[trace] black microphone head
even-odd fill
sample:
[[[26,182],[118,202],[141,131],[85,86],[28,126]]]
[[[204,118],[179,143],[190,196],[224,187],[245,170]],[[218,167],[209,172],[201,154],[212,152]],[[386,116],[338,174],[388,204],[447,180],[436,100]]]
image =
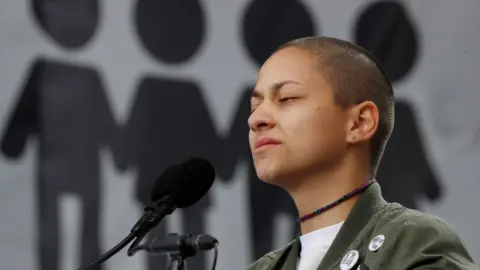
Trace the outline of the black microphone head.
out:
[[[154,202],[162,199],[167,195],[171,196],[172,199],[177,208],[189,207],[201,199],[208,191],[212,186],[215,179],[215,171],[212,165],[207,160],[200,158],[192,158],[183,163],[174,165],[168,168],[157,179],[153,187],[150,200]]]
[[[207,234],[202,234],[195,238],[195,244],[196,244],[200,250],[209,250],[215,247],[216,244],[218,244],[218,240],[212,236]]]

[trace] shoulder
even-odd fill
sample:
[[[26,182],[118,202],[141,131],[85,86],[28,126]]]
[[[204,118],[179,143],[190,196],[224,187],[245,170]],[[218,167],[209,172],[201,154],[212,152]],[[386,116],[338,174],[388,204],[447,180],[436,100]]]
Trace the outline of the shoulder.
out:
[[[273,262],[281,253],[284,249],[285,248],[277,250],[268,253],[263,256],[259,259],[250,265],[248,266],[247,270],[263,270],[268,268]]]
[[[386,227],[385,229],[393,230],[397,236],[416,236],[421,235],[423,239],[416,239],[426,241],[436,239],[438,240],[455,242],[464,246],[465,243],[463,239],[450,223],[439,217],[434,215],[406,208],[396,204],[390,204],[390,206],[386,208],[384,213],[379,217],[379,223]]]
[[[438,267],[452,269],[478,269],[473,260],[471,255],[468,251],[464,240],[461,236],[448,222],[437,216],[406,208],[396,204],[388,204],[383,213],[379,213],[377,225],[374,229],[374,234],[381,234],[385,236],[384,250],[379,251],[378,254],[373,256],[382,264],[387,265],[391,264],[395,265],[400,269],[409,269],[415,266],[421,266],[433,268]]]
[[[263,270],[267,269],[270,265],[274,263],[275,259],[283,253],[290,245],[290,244],[285,247],[284,248],[273,251],[266,254],[256,261],[250,265],[249,266],[247,270]]]
[[[262,270],[271,269],[270,266],[275,265],[278,267],[279,260],[281,260],[297,245],[294,243],[299,243],[297,239],[295,239],[282,248],[270,252],[266,254],[256,261],[250,265],[248,266],[247,270]]]

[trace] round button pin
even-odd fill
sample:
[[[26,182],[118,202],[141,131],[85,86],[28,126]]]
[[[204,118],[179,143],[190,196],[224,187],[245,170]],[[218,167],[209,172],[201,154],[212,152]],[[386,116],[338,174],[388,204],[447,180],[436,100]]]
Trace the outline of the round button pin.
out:
[[[379,235],[375,237],[374,237],[369,244],[369,250],[373,252],[377,251],[383,245],[385,241],[385,236],[383,235]]]
[[[343,258],[340,264],[340,269],[343,270],[349,270],[353,268],[357,263],[359,259],[359,252],[355,250],[351,250],[353,251],[349,251]]]

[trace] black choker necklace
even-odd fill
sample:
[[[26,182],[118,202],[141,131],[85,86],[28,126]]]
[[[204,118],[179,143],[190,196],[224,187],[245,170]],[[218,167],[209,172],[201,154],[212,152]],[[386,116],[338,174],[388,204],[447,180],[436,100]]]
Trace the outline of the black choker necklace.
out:
[[[371,185],[377,181],[374,179],[356,189],[348,193],[336,200],[329,204],[297,219],[298,222],[303,222],[326,211],[343,202],[353,197],[354,196],[363,192]]]

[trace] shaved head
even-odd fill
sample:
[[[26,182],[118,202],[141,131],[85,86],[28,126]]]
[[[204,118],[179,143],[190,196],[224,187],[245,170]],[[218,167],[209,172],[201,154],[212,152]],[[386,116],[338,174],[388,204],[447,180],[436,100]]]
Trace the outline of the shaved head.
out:
[[[293,47],[302,49],[307,51],[318,58],[318,65],[319,71],[333,89],[336,103],[343,107],[359,104],[365,101],[371,101],[377,106],[379,113],[379,123],[370,145],[372,173],[375,175],[387,142],[392,132],[394,124],[394,96],[392,87],[383,68],[377,59],[366,50],[349,42],[329,37],[315,36],[293,40],[279,47],[276,51]]]

